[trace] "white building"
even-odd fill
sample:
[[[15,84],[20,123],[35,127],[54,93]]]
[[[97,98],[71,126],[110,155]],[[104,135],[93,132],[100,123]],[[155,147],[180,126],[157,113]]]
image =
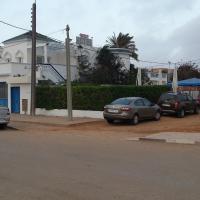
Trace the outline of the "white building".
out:
[[[29,114],[30,110],[31,76],[31,68],[32,46],[32,33],[31,31],[7,40],[3,42],[3,46],[0,47],[0,105],[7,105],[13,113]],[[47,80],[57,84],[65,82],[66,76],[66,56],[65,45],[61,42],[53,39],[41,34],[37,33],[37,45],[36,43],[37,64],[36,81],[42,81]],[[71,79],[75,80],[79,78],[78,68],[79,64],[79,58],[83,57],[87,59],[91,66],[95,66],[96,57],[98,49],[92,46],[92,40],[88,36],[84,34],[80,34],[77,38],[77,44],[71,44],[70,47]],[[122,49],[112,49],[112,52],[121,58],[121,61],[124,62],[124,66],[129,70],[130,64],[130,54],[128,50]]]
[[[0,104],[7,105],[13,113],[29,113],[30,109],[30,93],[31,89],[30,85],[31,81],[31,57],[32,49],[31,51],[32,43],[32,32],[28,32],[23,34],[5,41],[3,42],[4,46],[0,47]],[[37,51],[37,82],[41,80],[49,80],[55,83],[65,82],[66,77],[65,54],[65,47],[62,43],[40,34],[37,34],[37,45],[36,43]],[[71,48],[71,62],[72,80],[75,80],[77,77],[77,69],[78,65],[77,58],[74,48]]]

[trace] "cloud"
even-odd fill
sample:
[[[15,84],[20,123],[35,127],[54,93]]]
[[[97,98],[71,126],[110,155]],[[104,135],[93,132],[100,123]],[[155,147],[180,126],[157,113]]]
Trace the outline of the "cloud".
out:
[[[81,32],[88,34],[94,38],[94,44],[98,46],[104,45],[107,38],[115,32],[117,33],[121,32],[128,33],[135,36],[136,45],[139,50],[139,55],[141,59],[145,59],[162,61],[186,59],[190,59],[198,57],[199,48],[198,43],[200,42],[198,38],[199,24],[199,16],[200,2],[196,0],[185,1],[181,0],[108,0],[61,0],[53,1],[43,0],[37,2],[37,30],[43,34],[47,34],[65,28],[66,24],[70,24],[71,30],[70,34],[73,39]],[[1,2],[1,6],[0,19],[29,29],[31,18],[31,7],[34,0],[8,0]],[[0,24],[0,41],[7,39],[23,32],[22,31],[13,29]],[[50,36],[64,41],[65,35],[64,31]]]

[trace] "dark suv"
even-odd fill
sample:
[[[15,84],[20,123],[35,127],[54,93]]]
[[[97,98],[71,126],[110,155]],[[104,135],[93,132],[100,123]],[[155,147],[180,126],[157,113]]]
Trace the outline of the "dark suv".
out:
[[[200,112],[200,108],[196,100],[193,99],[190,95],[183,93],[164,93],[166,94],[162,94],[158,102],[158,104],[161,108],[162,113],[173,113],[177,114],[178,117],[182,118],[184,117],[186,112],[190,112],[195,114],[199,114]]]

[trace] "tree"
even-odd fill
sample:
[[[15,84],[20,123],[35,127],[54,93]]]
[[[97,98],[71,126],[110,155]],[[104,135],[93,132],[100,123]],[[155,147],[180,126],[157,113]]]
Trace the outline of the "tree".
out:
[[[179,81],[193,78],[200,78],[200,72],[198,68],[198,67],[199,66],[194,63],[186,63],[179,65],[178,71],[177,74],[178,72],[178,77]]]
[[[102,84],[121,84],[123,83],[125,78],[126,78],[126,71],[127,70],[123,69],[123,64],[121,63],[119,58],[117,57],[110,51],[108,46],[104,46],[98,53],[96,60],[97,61],[96,66],[97,67],[93,69],[92,75],[92,79],[93,83]]]
[[[125,48],[130,50],[132,54],[132,57],[136,60],[138,60],[138,54],[136,53],[138,49],[136,48],[135,41],[133,39],[134,37],[129,35],[128,33],[126,34],[124,34],[120,32],[118,36],[116,36],[115,32],[114,35],[108,38],[109,39],[105,42],[107,42],[109,47],[112,48]]]
[[[93,72],[92,67],[90,62],[89,64],[88,57],[84,55],[82,55],[78,57],[79,67],[78,66],[79,74],[79,82],[83,83],[87,83],[91,82],[92,70]]]

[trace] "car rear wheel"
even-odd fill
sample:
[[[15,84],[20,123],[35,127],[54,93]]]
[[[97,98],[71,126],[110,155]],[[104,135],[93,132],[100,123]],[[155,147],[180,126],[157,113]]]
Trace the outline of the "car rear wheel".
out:
[[[185,116],[185,110],[183,108],[179,110],[178,113],[178,117],[180,118],[184,118]]]
[[[200,107],[198,105],[194,110],[194,114],[200,114]]]
[[[158,111],[157,111],[154,118],[156,121],[159,121],[161,117],[161,113]]]

